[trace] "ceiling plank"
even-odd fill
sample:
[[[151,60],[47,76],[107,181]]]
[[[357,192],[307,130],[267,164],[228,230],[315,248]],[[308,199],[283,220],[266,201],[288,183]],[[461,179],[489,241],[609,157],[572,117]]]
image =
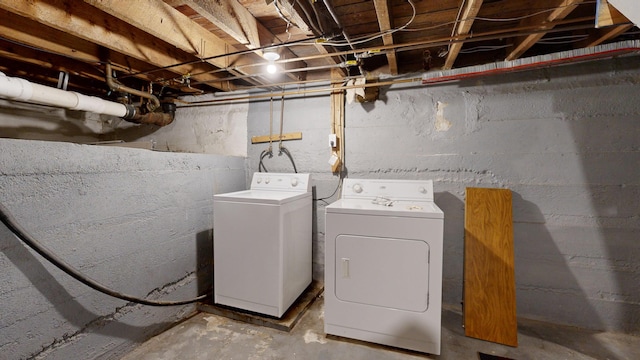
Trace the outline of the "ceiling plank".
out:
[[[454,34],[454,36],[469,34],[476,16],[480,10],[483,0],[469,0],[466,4],[461,16],[460,22],[457,25]],[[443,67],[444,70],[448,70],[452,68],[455,61],[463,45],[463,42],[457,42],[450,45],[445,63]]]
[[[373,0],[377,16],[379,27],[381,32],[385,32],[392,29],[392,22],[389,13],[389,5],[388,0]],[[386,52],[386,55],[390,74],[394,75],[398,75],[398,65],[397,60],[396,53],[394,49],[393,49]],[[384,45],[394,45],[393,34],[386,34],[382,36]]]
[[[98,44],[105,49],[117,51],[127,56],[150,63],[155,66],[162,67],[192,61],[192,57],[170,45],[162,42],[121,21],[105,16],[103,12],[83,2],[73,2],[73,12],[66,11],[69,6],[68,1],[58,0],[50,0],[46,2],[39,2],[4,0],[0,0],[0,7],[9,11],[79,38]],[[210,65],[205,67],[202,63],[172,67],[172,70],[184,75],[201,73],[210,70]],[[209,74],[205,74],[197,77],[201,80],[213,80],[220,77]],[[218,88],[222,90],[230,90],[229,84],[221,84]]]
[[[276,8],[276,10],[280,10],[285,19],[285,22],[288,21],[292,23],[292,25],[297,27],[304,32],[310,33],[311,31],[310,27],[296,9],[295,9],[293,4],[287,0],[274,0],[274,5]]]
[[[577,44],[577,48],[596,46],[616,37],[632,28],[633,28],[634,24],[622,24],[624,25],[611,26],[603,28],[593,30],[590,35],[587,39]]]
[[[568,15],[580,4],[585,0],[559,0],[550,3],[551,7],[556,8],[553,11],[540,14],[531,18],[525,19],[521,22],[521,25],[526,25],[539,24],[541,29],[550,29],[553,27],[549,23],[563,19]],[[545,35],[544,31],[539,33],[533,34],[518,38],[514,43],[512,51],[507,56],[505,60],[508,61],[515,60],[521,56],[539,40]]]
[[[13,53],[23,57],[32,57],[40,60],[52,56],[59,57],[53,62],[59,67],[71,67],[76,69],[83,68],[88,65],[96,68],[95,73],[99,73],[103,82],[104,76],[100,64],[102,60],[99,56],[100,50],[99,46],[71,35],[36,22],[0,9],[0,18],[8,20],[0,22],[0,32],[4,38],[15,42]],[[125,69],[129,72],[141,72],[150,67],[141,61],[124,55],[115,51],[109,53],[111,63],[118,69]],[[137,77],[143,81],[160,82],[174,77],[178,74],[168,71],[161,71],[150,74],[142,74]],[[169,83],[168,86],[181,87],[174,83]],[[12,45],[5,45],[3,49],[8,50]],[[29,50],[34,52],[29,56]]]
[[[187,6],[230,36],[241,44],[246,46],[251,49],[260,47],[260,40],[257,22],[255,18],[242,6],[235,0],[212,1],[198,0],[165,0],[166,3],[174,7],[183,6]]]
[[[214,1],[192,0],[167,0],[169,4],[175,6],[187,6],[240,43],[251,50],[279,42],[275,35],[260,23],[248,10],[235,0]],[[251,54],[231,59],[225,67],[234,66],[240,67],[264,61],[260,55],[262,51],[257,51],[255,55]],[[297,56],[285,47],[278,50],[282,58],[293,58]],[[287,69],[301,68],[305,63],[282,64]],[[255,74],[263,72],[262,67],[246,67],[250,73]],[[287,76],[294,80],[299,80],[301,76],[287,72]],[[231,73],[237,75],[245,75],[249,72],[241,72],[231,69]],[[257,83],[255,79],[244,78],[256,85],[265,83]]]
[[[113,16],[118,18],[132,25],[146,33],[150,34],[186,52],[190,53],[219,68],[227,68],[231,62],[237,65],[245,65],[261,59],[252,53],[241,57],[237,56],[214,57],[218,55],[232,53],[239,50],[195,23],[185,15],[167,4],[159,1],[149,0],[140,0],[124,2],[117,0],[83,0],[86,2]],[[251,74],[252,70],[244,71],[228,70],[235,74],[246,75]],[[253,79],[246,79],[255,84],[261,84]],[[137,14],[146,14],[141,17]]]

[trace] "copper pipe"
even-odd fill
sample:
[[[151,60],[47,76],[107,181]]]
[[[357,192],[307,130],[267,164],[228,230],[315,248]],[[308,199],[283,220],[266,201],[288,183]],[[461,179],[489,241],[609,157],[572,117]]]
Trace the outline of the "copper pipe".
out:
[[[151,112],[160,107],[160,102],[158,98],[152,94],[142,91],[131,88],[118,83],[113,79],[112,75],[112,71],[111,64],[107,62],[105,66],[106,78],[106,82],[109,88],[114,91],[118,91],[127,93],[149,99],[151,101],[147,105],[147,111]]]

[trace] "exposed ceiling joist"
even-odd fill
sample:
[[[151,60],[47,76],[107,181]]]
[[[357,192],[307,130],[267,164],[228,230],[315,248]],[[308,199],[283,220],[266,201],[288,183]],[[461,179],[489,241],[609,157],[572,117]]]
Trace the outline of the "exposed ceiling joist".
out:
[[[241,44],[253,49],[261,47],[257,20],[243,7],[235,0],[214,1],[196,0],[165,0],[165,2],[175,8],[186,7],[193,11],[207,20]]]
[[[469,34],[475,19],[482,5],[483,0],[470,0],[465,2],[464,9],[461,14],[460,22],[454,25],[455,27],[454,36],[465,35]],[[449,48],[446,61],[443,69],[447,70],[452,68],[455,61],[463,45],[462,41],[451,44]]]
[[[634,26],[631,24],[625,24],[623,25],[611,26],[604,28],[593,30],[588,38],[582,42],[578,43],[580,47],[590,47],[599,45],[624,33],[632,28]]]
[[[523,20],[522,25],[539,24],[542,29],[549,29],[549,23],[563,19],[573,11],[583,0],[555,0],[550,2],[544,2],[551,8],[556,8],[552,11],[547,13],[542,13],[537,16]],[[509,61],[517,59],[521,56],[546,34],[542,32],[518,38],[514,43],[513,49],[507,56],[505,60]]]
[[[54,85],[60,72],[69,72],[70,86],[86,89],[89,94],[114,98],[118,95],[109,91],[104,82],[104,63],[110,62],[120,82],[127,87],[150,90],[160,97],[171,98],[186,93],[226,91],[256,87],[272,88],[324,80],[333,77],[395,75],[470,66],[525,56],[542,55],[615,41],[640,39],[640,32],[617,11],[613,0],[597,0],[601,10],[599,28],[595,22],[597,6],[594,1],[564,0],[421,0],[215,0],[32,0],[26,1],[0,0],[0,70],[11,76],[20,76]],[[261,55],[265,48],[275,48],[281,57],[274,62],[279,71],[273,75],[265,73],[267,62]],[[346,60],[358,59],[358,67]],[[625,4],[636,0],[615,0]]]
[[[167,4],[153,0],[140,0],[123,2],[119,0],[83,0],[87,3],[113,16],[118,18],[155,37],[199,58],[217,67],[225,69],[232,63],[240,66],[253,63],[262,60],[257,56],[251,53],[241,57],[235,56],[215,57],[221,54],[233,53],[239,50],[222,40],[210,32],[199,26],[193,26],[193,22],[186,16]],[[257,69],[251,67],[241,71],[230,70],[230,72],[241,75],[255,74]],[[257,85],[262,83],[255,80],[251,82]]]
[[[379,27],[381,32],[386,32],[392,29],[393,25],[389,13],[389,5],[388,0],[373,0],[376,11]],[[395,50],[391,50],[386,52],[386,55],[389,68],[389,73],[393,75],[398,75],[398,70],[397,59]],[[392,34],[386,34],[382,37],[384,45],[393,45],[394,42]]]
[[[107,18],[95,8],[82,2],[74,2],[74,13],[67,12],[66,2],[61,0],[53,0],[46,2],[33,2],[6,0],[0,0],[0,5],[6,9],[37,22],[82,39],[96,43],[105,49],[105,55],[100,61],[109,61],[108,50],[112,50],[159,67],[191,61],[193,59],[171,45],[162,42],[117,19]],[[198,64],[175,66],[172,70],[180,75],[205,72],[211,68]],[[207,74],[197,77],[202,80],[213,80],[219,77]],[[229,90],[228,86],[221,85],[221,90]]]

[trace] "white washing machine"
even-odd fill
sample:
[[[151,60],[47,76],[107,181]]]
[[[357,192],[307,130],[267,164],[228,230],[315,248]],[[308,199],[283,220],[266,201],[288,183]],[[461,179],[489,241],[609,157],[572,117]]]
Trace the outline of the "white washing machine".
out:
[[[254,173],[250,190],[214,195],[214,303],[272,316],[281,317],[290,306],[312,281],[312,194],[309,174]]]
[[[443,238],[444,213],[433,203],[433,181],[395,180],[344,179],[341,199],[326,207],[325,262],[325,333],[433,354],[440,354]]]

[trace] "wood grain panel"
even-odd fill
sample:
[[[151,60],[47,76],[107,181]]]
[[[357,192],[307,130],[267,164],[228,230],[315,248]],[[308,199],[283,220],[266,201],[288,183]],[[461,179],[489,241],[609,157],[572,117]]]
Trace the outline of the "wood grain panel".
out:
[[[465,335],[471,337],[517,347],[517,329],[515,287],[512,210],[512,200],[511,191],[507,189],[466,188],[465,218],[464,283],[464,315]]]

